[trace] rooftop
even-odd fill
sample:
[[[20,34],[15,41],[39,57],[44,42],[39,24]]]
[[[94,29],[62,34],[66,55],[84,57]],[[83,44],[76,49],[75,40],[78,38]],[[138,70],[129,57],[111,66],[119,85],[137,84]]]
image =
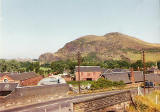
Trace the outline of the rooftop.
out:
[[[37,76],[37,74],[33,72],[26,72],[22,73],[12,73],[6,74],[7,76],[12,78],[14,80],[21,80],[21,81],[32,78]]]

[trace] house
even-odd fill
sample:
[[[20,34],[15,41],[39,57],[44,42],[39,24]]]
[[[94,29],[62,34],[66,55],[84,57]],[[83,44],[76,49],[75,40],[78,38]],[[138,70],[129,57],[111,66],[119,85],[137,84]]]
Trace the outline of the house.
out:
[[[18,83],[20,87],[21,86],[26,86],[37,85],[37,83],[44,77],[40,75],[35,74],[37,73],[31,72],[26,72],[24,73],[8,73],[1,75],[0,79],[0,83]]]
[[[104,68],[103,70],[100,66],[80,66],[79,73],[80,71],[80,80],[96,80],[100,78],[100,75],[104,72]],[[78,67],[77,65],[75,69],[76,81],[79,81],[78,68]]]

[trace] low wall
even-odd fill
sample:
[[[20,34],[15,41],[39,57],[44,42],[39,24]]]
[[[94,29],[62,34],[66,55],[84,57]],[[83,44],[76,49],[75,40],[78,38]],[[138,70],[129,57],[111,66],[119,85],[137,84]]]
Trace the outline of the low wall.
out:
[[[62,95],[67,93],[69,89],[69,86],[66,84],[54,84],[52,85],[37,86],[23,87],[19,87],[17,88],[8,96],[5,98],[16,98],[23,97],[38,96],[51,95],[55,94]]]
[[[0,99],[0,106],[5,108],[6,107],[19,105],[28,104],[36,103],[45,101],[57,98],[64,96],[66,96],[68,91],[69,91],[69,86],[66,84],[55,84],[51,85],[38,86],[24,87],[19,87],[15,89],[12,93],[7,96]]]
[[[74,112],[103,112],[103,109],[106,110],[108,109],[106,108],[114,105],[119,104],[126,102],[130,102],[131,100],[131,95],[130,91],[124,91],[122,92],[121,92],[113,94],[109,94],[95,97],[95,98],[80,99],[76,99],[76,101],[73,101],[73,108]]]

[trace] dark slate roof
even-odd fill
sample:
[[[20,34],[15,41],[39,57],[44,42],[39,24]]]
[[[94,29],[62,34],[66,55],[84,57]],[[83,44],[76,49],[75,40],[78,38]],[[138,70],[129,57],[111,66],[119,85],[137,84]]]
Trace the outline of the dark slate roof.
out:
[[[104,69],[99,66],[80,66],[80,72],[102,72],[106,69]],[[78,66],[76,66],[75,70],[77,73],[78,70]]]
[[[20,80],[21,81],[32,78],[37,76],[36,73],[32,72],[26,72],[22,73],[11,73],[6,76],[9,76],[10,77],[14,80]]]
[[[106,73],[112,73],[113,72],[112,69],[107,69],[103,72]]]
[[[147,74],[145,75],[146,77],[147,82],[148,81],[155,82],[159,82],[160,84],[160,74]]]
[[[114,81],[123,81],[125,83],[130,83],[130,81],[128,77],[128,73],[126,72],[115,72],[107,74],[102,74],[102,76],[103,76],[109,80]]]
[[[18,85],[18,83],[0,83],[0,91],[13,91]]]
[[[143,80],[143,72],[141,71],[134,71],[135,82],[142,82]],[[130,73],[130,72],[129,71],[129,73]]]
[[[131,71],[127,69],[123,69],[117,68],[116,69],[112,69],[113,72],[126,72]]]
[[[115,81],[123,81],[125,83],[131,83],[131,80],[129,78],[129,74],[132,72],[128,71],[130,72],[118,72],[104,73],[100,76],[103,77],[104,77],[108,79],[108,80]],[[139,71],[134,71],[135,78],[135,82],[142,82],[143,80],[143,72]]]

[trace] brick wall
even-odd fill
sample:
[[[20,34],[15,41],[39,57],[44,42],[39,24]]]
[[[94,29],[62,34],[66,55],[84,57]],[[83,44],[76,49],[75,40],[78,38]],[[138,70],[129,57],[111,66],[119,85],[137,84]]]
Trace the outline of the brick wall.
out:
[[[131,91],[123,91],[125,92],[121,92],[114,94],[109,95],[105,95],[97,96],[98,97],[87,99],[89,98],[85,99],[77,100],[73,102],[73,106],[74,112],[101,112],[103,110],[107,110],[106,106],[107,107],[109,107],[114,105],[121,104],[123,102],[130,102],[131,97],[130,92]]]
[[[87,78],[91,78],[93,80],[97,80],[100,76],[101,72],[80,72],[80,80],[87,80]],[[77,71],[76,73],[76,81],[78,81],[79,80],[78,73]]]

